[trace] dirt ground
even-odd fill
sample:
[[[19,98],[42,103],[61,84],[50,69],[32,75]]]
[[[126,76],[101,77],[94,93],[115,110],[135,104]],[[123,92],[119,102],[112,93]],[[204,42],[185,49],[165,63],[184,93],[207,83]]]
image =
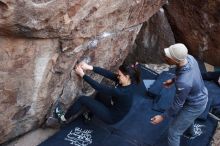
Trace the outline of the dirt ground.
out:
[[[51,136],[59,130],[57,129],[52,129],[46,128],[48,129],[40,129],[42,128],[38,129],[28,133],[21,137],[7,144],[3,145],[4,146],[36,146],[38,145],[45,140]]]

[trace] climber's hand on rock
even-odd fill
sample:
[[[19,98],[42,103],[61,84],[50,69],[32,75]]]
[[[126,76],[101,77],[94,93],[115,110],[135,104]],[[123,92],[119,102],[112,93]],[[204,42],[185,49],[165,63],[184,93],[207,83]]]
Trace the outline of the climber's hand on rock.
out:
[[[82,69],[86,71],[87,70],[93,70],[93,66],[86,63],[86,62],[83,61],[78,64]]]
[[[82,68],[80,67],[82,66],[76,65],[75,70],[76,74],[80,76],[81,77],[83,77],[85,74]]]

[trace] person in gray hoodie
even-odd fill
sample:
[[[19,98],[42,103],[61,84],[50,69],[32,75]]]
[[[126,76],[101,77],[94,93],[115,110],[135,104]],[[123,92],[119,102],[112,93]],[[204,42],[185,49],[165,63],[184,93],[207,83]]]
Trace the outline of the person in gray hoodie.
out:
[[[169,48],[165,48],[163,52],[164,54],[164,61],[170,65],[176,65],[177,69],[176,70],[176,74],[175,78],[165,81],[164,84],[165,87],[169,87],[171,84],[175,83],[176,89],[176,95],[172,104],[169,109],[164,112],[163,114],[155,116],[151,118],[151,124],[158,124],[162,121],[169,116],[173,118],[169,126],[168,137],[168,142],[169,146],[180,146],[180,138],[187,129],[193,124],[194,120],[202,114],[206,107],[208,100],[208,92],[204,84],[200,71],[198,64],[194,57],[188,54],[188,50],[184,44],[179,43],[170,46]]]

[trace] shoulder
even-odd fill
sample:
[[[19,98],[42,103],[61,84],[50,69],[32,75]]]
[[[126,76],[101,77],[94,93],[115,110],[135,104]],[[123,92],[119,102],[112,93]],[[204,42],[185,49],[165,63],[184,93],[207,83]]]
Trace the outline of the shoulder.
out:
[[[188,54],[187,59],[191,65],[192,63],[195,64],[193,63],[197,64],[197,60],[191,55],[189,55]]]
[[[187,55],[187,58],[192,60],[196,60],[195,59],[192,55]]]

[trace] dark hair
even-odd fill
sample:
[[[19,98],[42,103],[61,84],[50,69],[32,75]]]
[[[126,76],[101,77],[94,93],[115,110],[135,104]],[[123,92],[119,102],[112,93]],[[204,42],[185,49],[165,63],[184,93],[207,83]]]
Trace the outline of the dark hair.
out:
[[[140,78],[140,69],[139,69],[137,64],[128,65],[122,64],[123,65],[119,66],[119,70],[125,75],[129,75],[130,78],[132,82],[134,82],[139,83],[141,79]]]

